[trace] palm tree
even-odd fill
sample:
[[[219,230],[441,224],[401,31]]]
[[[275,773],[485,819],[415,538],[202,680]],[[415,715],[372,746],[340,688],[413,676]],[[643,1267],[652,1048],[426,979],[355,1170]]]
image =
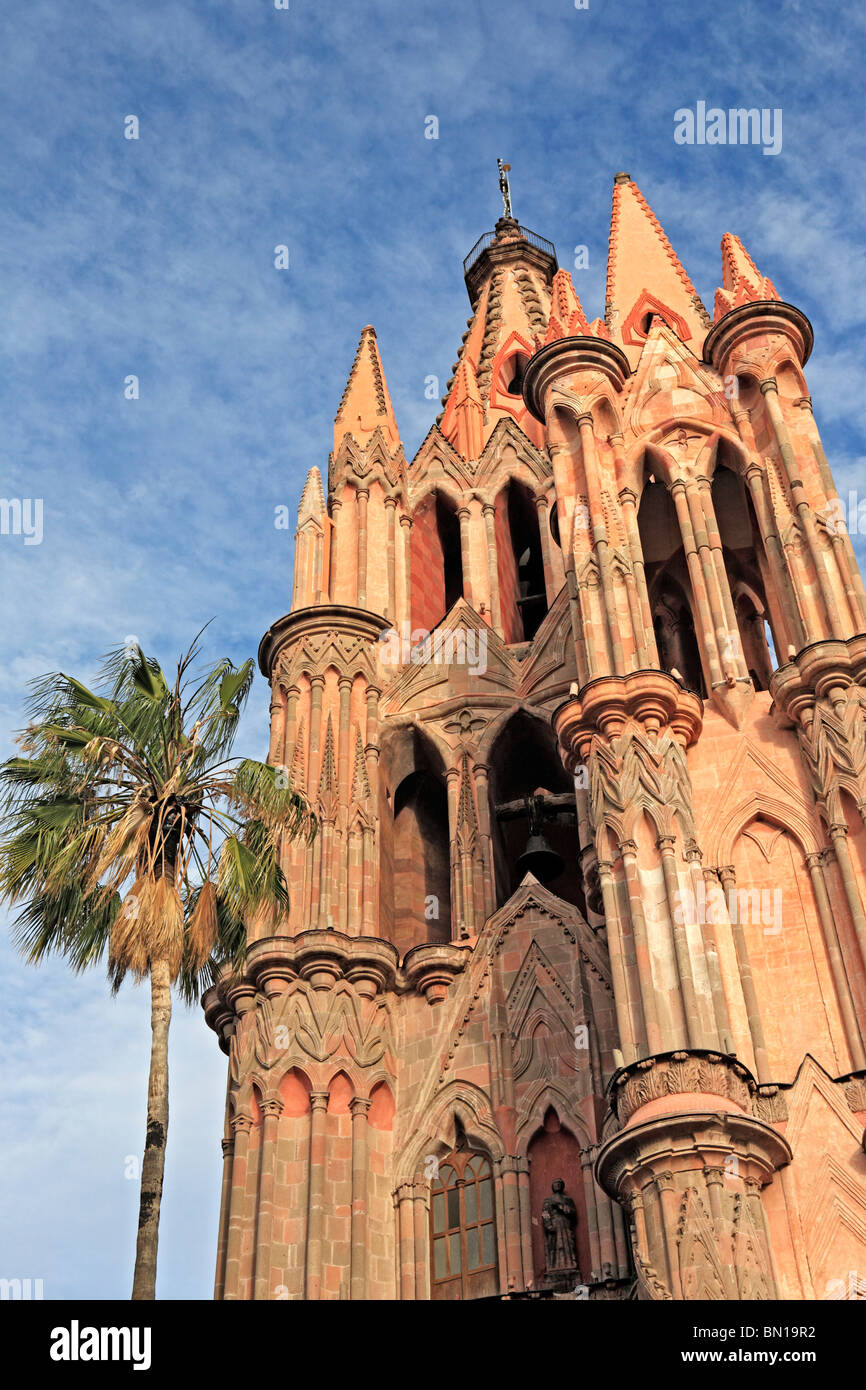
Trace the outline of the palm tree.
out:
[[[107,655],[100,679],[107,693],[98,695],[72,677],[54,673],[33,683],[29,726],[19,743],[22,753],[0,765],[0,808],[8,821],[0,840],[0,898],[22,907],[13,927],[18,946],[32,963],[53,952],[66,956],[76,973],[106,957],[114,993],[126,975],[150,980],[152,1039],[133,1299],[153,1299],[168,1117],[168,1041],[173,983],[188,1004],[225,968],[242,970],[248,919],[274,924],[289,903],[279,860],[281,838],[315,834],[315,821],[303,797],[290,787],[285,769],[230,756],[239,720],[254,677],[252,659],[236,667],[227,659],[195,675],[201,632],[179,662],[171,688],[157,662],[145,657],[137,643]]]

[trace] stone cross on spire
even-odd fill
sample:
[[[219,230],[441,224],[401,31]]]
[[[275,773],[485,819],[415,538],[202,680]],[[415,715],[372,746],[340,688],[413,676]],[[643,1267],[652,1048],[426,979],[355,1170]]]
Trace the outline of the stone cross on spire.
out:
[[[499,172],[499,185],[503,200],[504,206],[504,217],[511,219],[513,215],[511,200],[510,187],[508,176],[511,166],[498,158],[497,161]]]

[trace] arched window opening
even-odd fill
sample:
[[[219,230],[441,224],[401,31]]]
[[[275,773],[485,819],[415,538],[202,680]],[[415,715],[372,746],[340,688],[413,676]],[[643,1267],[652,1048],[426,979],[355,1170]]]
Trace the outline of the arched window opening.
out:
[[[498,1291],[498,1268],[493,1177],[489,1158],[485,1154],[458,1146],[441,1161],[431,1185],[430,1219],[431,1296],[434,1301],[468,1299],[495,1295]]]
[[[499,392],[519,400],[522,398],[523,379],[529,359],[526,353],[519,351],[515,351],[502,363],[497,373],[495,384]]]
[[[665,671],[679,673],[686,688],[706,699],[706,690],[702,672],[699,648],[690,607],[682,588],[670,574],[663,573],[651,591],[651,609],[660,666]]]
[[[445,608],[446,614],[457,600],[463,596],[463,563],[459,520],[455,509],[447,503],[441,493],[436,494],[436,527],[441,550],[444,576]]]
[[[712,499],[723,550],[724,563],[737,617],[740,641],[746,665],[756,689],[767,689],[770,676],[777,665],[776,652],[778,648],[767,598],[767,565],[752,503],[741,478],[722,461],[716,467],[712,485]],[[727,447],[723,442],[719,447],[722,460],[726,457]]]
[[[490,760],[491,821],[493,837],[495,898],[497,907],[502,906],[518,887],[522,876],[520,858],[527,849],[532,819],[528,798],[541,791],[540,803],[536,808],[540,815],[540,831],[548,846],[562,860],[562,869],[546,883],[552,892],[586,910],[580,863],[576,816],[574,781],[565,770],[559,757],[553,732],[538,720],[519,710],[506,724],[495,743]]]
[[[436,490],[425,495],[417,504],[413,512],[410,536],[412,576],[423,576],[423,582],[413,582],[411,596],[411,619],[413,628],[431,632],[463,594],[463,563],[459,520],[455,505],[445,493]],[[373,555],[373,563],[384,562],[384,557]]]
[[[448,943],[451,939],[450,908],[450,863],[447,794],[441,781],[426,770],[418,770],[405,777],[394,793],[394,943],[402,956],[415,945],[426,943]]]
[[[699,643],[694,621],[691,589],[683,544],[675,509],[667,488],[648,471],[638,513],[638,525],[660,668],[669,672],[678,671],[686,687],[706,698]]]
[[[392,941],[402,957],[416,945],[448,943],[451,939],[450,866],[450,841],[447,798],[442,761],[433,745],[416,730],[401,730],[383,741],[380,774],[380,842],[379,915],[381,935]]]
[[[741,586],[735,586],[735,609],[744,660],[755,690],[766,690],[775,665],[775,652],[769,628],[763,609],[756,604],[755,596]]]
[[[510,644],[532,640],[548,611],[543,559],[537,509],[534,498],[527,487],[512,479],[499,495],[496,506],[496,519],[500,597],[505,640]]]

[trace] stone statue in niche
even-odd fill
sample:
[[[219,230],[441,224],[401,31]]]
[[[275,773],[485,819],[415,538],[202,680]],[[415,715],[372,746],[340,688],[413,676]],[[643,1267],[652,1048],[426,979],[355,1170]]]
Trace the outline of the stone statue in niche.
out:
[[[542,1221],[545,1243],[545,1282],[551,1282],[551,1278],[566,1273],[574,1273],[577,1269],[577,1254],[576,1241],[577,1209],[574,1201],[565,1191],[564,1179],[558,1178],[552,1182],[552,1193],[542,1203]]]

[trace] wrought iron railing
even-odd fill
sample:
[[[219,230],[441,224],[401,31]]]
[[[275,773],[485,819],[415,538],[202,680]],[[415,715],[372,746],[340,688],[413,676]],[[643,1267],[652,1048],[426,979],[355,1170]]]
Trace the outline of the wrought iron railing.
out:
[[[464,260],[463,264],[464,276],[468,273],[483,252],[491,246],[497,235],[496,230],[485,233],[480,237]],[[556,262],[555,246],[551,242],[523,226],[518,226],[517,231],[527,243],[549,255]]]

